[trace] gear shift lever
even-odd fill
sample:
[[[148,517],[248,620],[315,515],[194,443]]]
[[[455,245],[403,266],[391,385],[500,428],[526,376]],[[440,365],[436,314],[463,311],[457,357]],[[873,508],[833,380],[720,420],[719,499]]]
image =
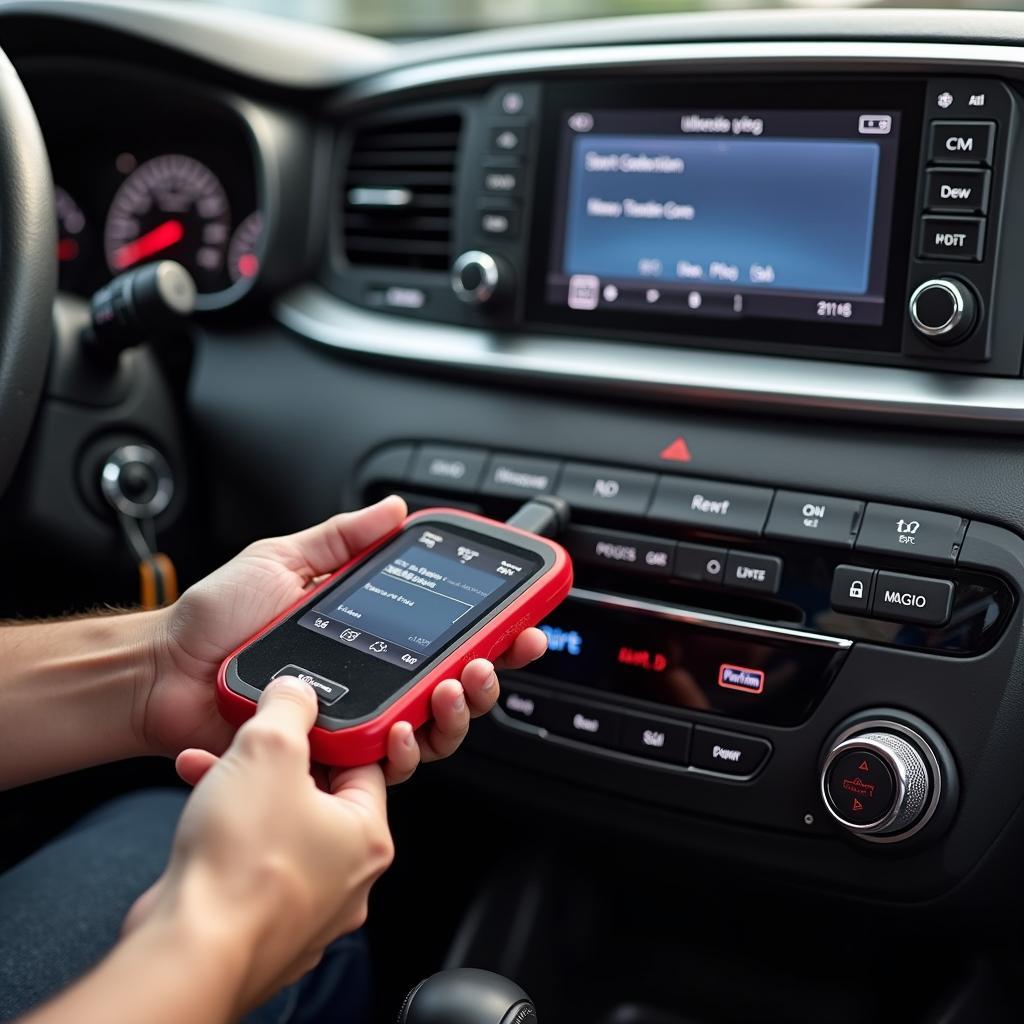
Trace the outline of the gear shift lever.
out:
[[[502,976],[488,971],[466,968],[460,968],[440,972],[423,981],[409,993],[400,1012],[397,1024],[537,1024],[536,1011],[528,995],[517,984]]]

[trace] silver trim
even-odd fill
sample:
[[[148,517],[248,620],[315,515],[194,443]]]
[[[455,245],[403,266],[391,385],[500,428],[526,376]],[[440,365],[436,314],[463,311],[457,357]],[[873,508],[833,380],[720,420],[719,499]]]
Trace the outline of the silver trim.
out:
[[[552,335],[500,332],[402,318],[350,305],[316,284],[305,284],[283,295],[273,307],[277,322],[309,340],[350,353],[390,360],[444,367],[461,374],[496,374],[511,379],[532,379],[575,388],[587,387],[623,396],[640,395],[742,409],[828,411],[829,415],[850,414],[887,419],[1024,430],[1024,383],[1018,378],[998,378],[777,356],[677,348],[669,346]]]
[[[572,588],[568,597],[584,603],[604,607],[641,613],[651,616],[724,631],[739,632],[752,637],[783,639],[840,651],[850,649],[853,645],[853,640],[830,636],[792,628],[749,621],[654,601],[598,592],[580,588]]]
[[[942,337],[953,331],[962,321],[965,307],[964,296],[959,286],[954,282],[939,277],[924,282],[912,293],[909,303],[909,315],[914,328],[926,337]],[[924,292],[936,288],[944,291],[952,297],[954,309],[948,320],[942,326],[934,327],[923,323],[918,316],[917,309],[918,300]]]
[[[500,281],[499,268],[494,258],[486,252],[475,250],[469,250],[457,257],[452,266],[450,276],[451,286],[456,296],[462,301],[469,304],[485,304],[493,298]],[[463,271],[474,264],[478,267],[481,275],[481,282],[474,289],[467,289],[462,280]]]
[[[874,719],[856,723],[838,735],[833,745],[833,750],[855,737],[879,731],[896,733],[900,737],[909,739],[926,764],[931,785],[930,799],[914,825],[910,829],[892,834],[871,834],[856,830],[833,812],[825,786],[827,770],[833,758],[827,758],[820,777],[820,789],[824,804],[829,813],[857,838],[867,842],[886,845],[902,842],[916,834],[927,825],[936,812],[943,791],[943,781],[939,762],[929,742],[915,730],[901,723],[888,719]],[[895,807],[898,811],[898,802]]]

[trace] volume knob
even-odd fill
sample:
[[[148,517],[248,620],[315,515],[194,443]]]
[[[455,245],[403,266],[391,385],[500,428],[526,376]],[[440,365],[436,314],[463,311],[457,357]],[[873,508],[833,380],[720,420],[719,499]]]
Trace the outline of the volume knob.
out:
[[[953,345],[964,339],[973,329],[977,316],[977,302],[970,286],[952,278],[935,278],[924,282],[912,293],[909,304],[909,316],[915,329],[935,344],[945,346]]]
[[[510,275],[507,265],[499,259],[485,252],[474,250],[470,250],[459,255],[452,265],[450,279],[453,291],[460,300],[468,304],[479,305],[494,303],[504,297],[511,287]]]
[[[821,776],[821,791],[827,810],[847,831],[866,836],[892,835],[908,832],[933,810],[931,799],[935,782],[929,770],[929,763],[936,765],[934,754],[920,738],[921,749],[904,734],[904,730],[890,732],[883,726],[850,737],[834,746],[825,758]]]

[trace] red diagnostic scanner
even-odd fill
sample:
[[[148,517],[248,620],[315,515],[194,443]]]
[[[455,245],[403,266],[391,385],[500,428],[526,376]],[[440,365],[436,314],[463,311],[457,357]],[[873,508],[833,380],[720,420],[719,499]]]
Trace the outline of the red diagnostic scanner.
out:
[[[572,563],[561,545],[518,528],[454,509],[430,509],[409,516],[402,526],[342,568],[232,654],[221,664],[217,689],[219,707],[226,720],[239,725],[253,714],[262,690],[275,676],[294,675],[312,686],[319,700],[319,716],[310,736],[313,760],[325,764],[354,767],[383,759],[389,730],[399,720],[418,728],[430,719],[430,697],[441,680],[459,676],[468,662],[477,657],[498,658],[525,628],[540,623],[567,595],[572,583]]]

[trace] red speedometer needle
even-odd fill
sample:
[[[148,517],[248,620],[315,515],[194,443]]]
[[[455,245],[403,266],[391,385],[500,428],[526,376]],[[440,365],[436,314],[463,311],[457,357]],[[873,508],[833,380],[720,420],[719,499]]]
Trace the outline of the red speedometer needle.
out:
[[[125,244],[114,252],[114,263],[117,270],[122,270],[175,244],[184,237],[184,228],[180,220],[172,219],[166,221],[132,241]]]

